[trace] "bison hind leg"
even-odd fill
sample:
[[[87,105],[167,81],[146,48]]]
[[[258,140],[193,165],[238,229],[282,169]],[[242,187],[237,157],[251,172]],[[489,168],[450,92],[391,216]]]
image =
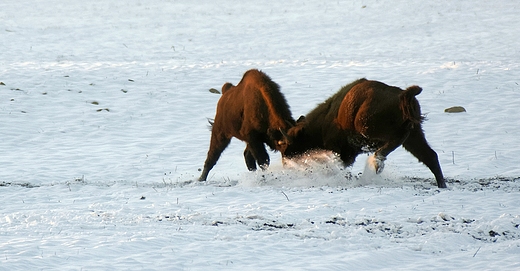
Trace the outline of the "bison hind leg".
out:
[[[367,159],[367,163],[370,168],[377,174],[381,174],[383,172],[384,166],[384,162],[386,159],[386,157],[374,154],[373,154]]]
[[[384,162],[387,156],[397,148],[402,145],[405,140],[409,137],[409,131],[405,130],[401,130],[396,133],[391,137],[388,138],[383,141],[385,143],[380,147],[379,147],[373,155],[369,157],[367,161],[370,167],[378,174],[382,173],[384,166]]]
[[[218,160],[220,156],[224,150],[229,145],[231,138],[228,138],[222,135],[217,134],[212,132],[210,147],[208,151],[206,160],[204,164],[204,168],[202,173],[200,177],[199,176],[199,181],[206,181],[209,172],[214,166]]]
[[[439,161],[437,153],[431,148],[427,142],[423,132],[421,128],[414,128],[410,133],[410,135],[407,140],[403,143],[403,147],[409,152],[413,155],[421,162],[427,166],[434,175],[437,182],[438,188],[447,188]]]

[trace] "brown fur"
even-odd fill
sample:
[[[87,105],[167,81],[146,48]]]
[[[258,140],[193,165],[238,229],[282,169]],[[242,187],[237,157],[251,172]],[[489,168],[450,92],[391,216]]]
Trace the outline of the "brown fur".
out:
[[[436,153],[429,146],[425,138],[421,125],[423,118],[420,111],[420,106],[415,96],[423,90],[417,86],[410,87],[405,90],[376,81],[371,81],[364,79],[359,79],[343,88],[323,103],[319,105],[306,116],[299,119],[296,126],[290,129],[287,133],[292,143],[282,150],[282,155],[289,158],[314,149],[325,149],[337,152],[346,166],[352,165],[359,154],[368,151],[374,153],[380,164],[382,170],[383,162],[389,153],[401,145],[427,166],[434,173],[439,187],[446,187],[444,179]]]
[[[233,136],[247,143],[244,153],[246,164],[249,170],[256,170],[256,163],[264,170],[269,164],[269,157],[263,144],[267,144],[273,151],[281,148],[280,144],[285,144],[281,131],[286,131],[291,126],[295,124],[289,106],[278,85],[274,82],[263,72],[254,69],[246,72],[239,84],[235,86],[230,83],[225,83],[222,88],[222,95],[218,103],[212,130],[211,142],[204,168],[199,180],[204,181],[224,150],[228,145]]]
[[[399,94],[399,98],[400,102],[399,105],[400,109],[403,114],[403,119],[409,121],[412,126],[416,125],[420,125],[425,119],[421,116],[420,106],[414,97],[422,92],[422,88],[418,86],[411,86],[404,91]]]

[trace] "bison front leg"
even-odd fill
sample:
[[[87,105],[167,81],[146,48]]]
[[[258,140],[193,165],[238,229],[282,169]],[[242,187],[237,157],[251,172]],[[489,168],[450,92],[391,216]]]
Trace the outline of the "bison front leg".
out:
[[[249,171],[254,171],[257,169],[256,162],[256,161],[248,145],[244,151],[244,156],[246,165]]]
[[[270,159],[265,147],[264,143],[263,143],[261,135],[258,134],[254,132],[250,134],[247,148],[256,161],[259,167],[263,170],[267,169],[270,163]]]
[[[343,147],[340,153],[340,159],[342,160],[343,164],[344,167],[348,167],[354,164],[356,157],[361,153],[361,149],[356,148],[348,146],[349,147]]]
[[[199,181],[206,181],[209,172],[214,166],[218,160],[220,156],[224,150],[230,143],[231,139],[223,135],[219,135],[213,133],[211,137],[211,141],[209,150],[207,154],[207,158],[204,164],[204,168],[200,177],[199,176]]]

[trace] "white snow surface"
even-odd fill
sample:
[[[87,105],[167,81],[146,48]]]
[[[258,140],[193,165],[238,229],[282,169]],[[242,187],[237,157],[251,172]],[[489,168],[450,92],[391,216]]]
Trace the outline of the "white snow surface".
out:
[[[221,1],[7,0],[0,3],[0,270],[433,270],[520,270],[520,105],[520,4],[516,1],[381,1],[377,0],[349,1]],[[207,182],[189,182],[198,178],[211,139],[206,118],[213,118],[219,95],[207,91],[228,82],[237,84],[246,70],[253,68],[262,70],[281,86],[295,118],[306,113],[352,80],[364,77],[404,88],[418,84],[424,91],[417,97],[428,120],[423,125],[428,142],[438,154],[449,188],[437,189],[432,172],[401,148],[390,154],[381,176],[364,170],[367,155],[360,155],[352,167],[343,169],[332,154],[320,154],[325,163],[307,161],[309,166],[282,167],[279,153],[270,152],[272,166],[265,172],[248,172],[242,154],[245,144],[234,139],[210,174]],[[450,106],[463,106],[468,112],[455,114],[443,113]]]

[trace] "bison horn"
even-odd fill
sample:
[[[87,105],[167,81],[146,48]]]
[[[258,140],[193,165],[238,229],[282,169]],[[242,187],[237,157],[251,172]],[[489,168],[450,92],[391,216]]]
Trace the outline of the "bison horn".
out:
[[[281,128],[279,128],[280,133],[286,138],[288,138],[288,136],[286,132]]]
[[[289,139],[289,138],[288,134],[281,128],[279,128],[279,130],[283,137],[283,140],[278,141],[281,142],[288,144],[290,140]]]

